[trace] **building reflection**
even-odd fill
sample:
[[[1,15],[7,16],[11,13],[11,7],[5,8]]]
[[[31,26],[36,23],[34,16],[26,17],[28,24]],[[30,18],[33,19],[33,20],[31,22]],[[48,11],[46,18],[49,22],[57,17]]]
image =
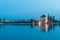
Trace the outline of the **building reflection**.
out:
[[[55,25],[53,21],[51,21],[53,20],[49,18],[51,18],[48,14],[48,17],[44,16],[46,15],[43,15],[40,17],[40,21],[39,19],[37,26],[39,26],[42,31],[48,31],[52,30],[53,26]]]
[[[47,24],[41,24],[43,25],[39,25],[41,31],[49,31],[53,25]]]
[[[33,30],[34,27],[38,27],[42,32],[49,32],[53,30],[55,30],[55,28],[57,25],[60,26],[60,24],[41,24],[41,22],[37,22],[39,23],[37,24],[13,24],[14,27],[16,25],[17,27],[20,26],[18,27],[25,26],[29,27],[30,26]],[[6,24],[2,24],[4,25],[0,25],[0,30],[3,26],[4,29],[5,27],[6,29]],[[12,27],[12,24],[7,24],[7,25],[11,25]]]
[[[3,25],[4,28],[6,25],[14,25],[15,27],[15,25],[19,26],[23,25],[23,26],[27,25],[28,27],[28,25],[32,27],[31,28],[35,27],[35,26],[39,27],[41,31],[46,32],[44,31],[48,31],[48,32],[52,30],[55,30],[55,26],[57,25],[57,22],[60,27],[60,21],[55,20],[55,17],[53,16],[48,15],[48,17],[47,17],[44,15],[40,16],[40,19],[38,20],[31,19],[29,20],[21,20],[15,21],[17,20],[10,20],[12,21],[8,20],[4,20],[6,19],[2,20],[0,18],[0,29]]]

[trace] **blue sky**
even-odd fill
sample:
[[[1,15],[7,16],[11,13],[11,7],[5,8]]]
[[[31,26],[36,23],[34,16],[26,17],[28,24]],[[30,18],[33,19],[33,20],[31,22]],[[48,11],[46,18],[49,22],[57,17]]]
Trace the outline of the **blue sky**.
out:
[[[51,15],[53,15],[57,17],[60,15],[60,0],[0,0],[0,17],[6,17],[10,18],[8,17],[15,18],[20,18],[18,17],[23,18],[28,18],[26,17],[31,18],[37,18],[41,15],[43,14],[48,15],[48,13]]]

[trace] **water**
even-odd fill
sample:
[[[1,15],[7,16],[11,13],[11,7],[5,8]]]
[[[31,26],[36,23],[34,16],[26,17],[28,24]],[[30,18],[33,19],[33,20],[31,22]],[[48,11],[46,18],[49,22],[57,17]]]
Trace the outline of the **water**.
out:
[[[43,0],[45,1],[41,0],[0,0],[0,18],[5,19],[12,20],[16,19],[15,20],[21,19],[25,19],[28,20],[32,18],[38,20],[40,20],[40,16],[44,14],[45,14],[47,17],[48,13],[52,16],[54,15],[56,18],[57,19],[59,20],[60,19],[59,15],[60,17],[60,10],[59,12],[60,8],[60,4],[59,6],[60,1],[58,0],[52,0],[54,1],[50,0]],[[0,40],[60,40],[60,26],[58,25],[50,26],[48,27],[50,28],[46,27],[48,25],[44,26],[45,27],[41,26],[33,26],[33,27],[30,25],[0,25]]]
[[[60,26],[59,25],[55,25],[55,26],[49,27],[49,29],[48,30],[44,29],[45,27],[42,29],[41,26],[31,26],[31,25],[0,25],[0,40],[60,40]],[[43,30],[44,29],[44,30]]]

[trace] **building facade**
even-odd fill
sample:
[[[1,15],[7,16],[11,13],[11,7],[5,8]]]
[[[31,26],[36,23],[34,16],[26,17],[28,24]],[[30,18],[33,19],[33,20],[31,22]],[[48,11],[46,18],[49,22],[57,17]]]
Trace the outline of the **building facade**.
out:
[[[43,24],[47,23],[48,19],[45,15],[42,15],[40,18],[41,23]]]

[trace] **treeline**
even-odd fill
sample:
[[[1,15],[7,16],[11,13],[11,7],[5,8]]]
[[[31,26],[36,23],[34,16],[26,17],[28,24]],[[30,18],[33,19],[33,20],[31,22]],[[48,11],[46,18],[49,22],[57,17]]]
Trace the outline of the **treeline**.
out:
[[[0,24],[1,22],[6,23],[30,23],[38,21],[34,19],[26,20],[22,19],[14,20],[6,20],[5,18],[3,19],[0,18]]]

